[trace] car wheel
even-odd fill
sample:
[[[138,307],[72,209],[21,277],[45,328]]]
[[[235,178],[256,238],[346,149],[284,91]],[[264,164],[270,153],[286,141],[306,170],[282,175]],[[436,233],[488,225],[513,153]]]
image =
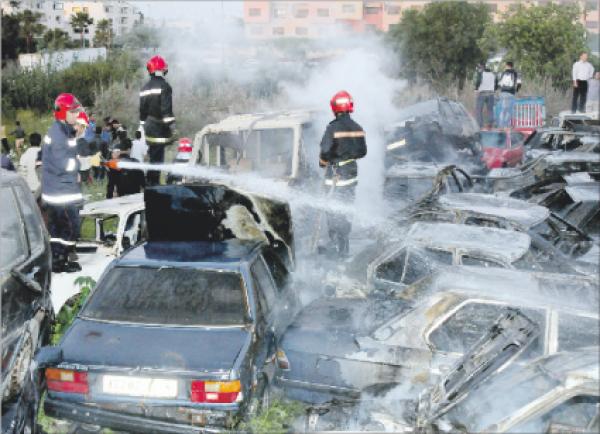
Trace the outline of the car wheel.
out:
[[[33,355],[33,342],[29,332],[25,338],[24,343],[16,359],[15,364],[11,373],[8,388],[5,399],[10,400],[18,395],[23,385],[29,370],[29,366]]]

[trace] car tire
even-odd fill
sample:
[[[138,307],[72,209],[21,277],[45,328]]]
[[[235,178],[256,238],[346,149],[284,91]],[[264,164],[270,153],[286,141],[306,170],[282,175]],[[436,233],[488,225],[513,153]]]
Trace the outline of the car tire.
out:
[[[6,393],[4,397],[5,401],[10,401],[18,395],[24,383],[26,376],[29,371],[29,367],[34,354],[33,341],[31,335],[27,332],[24,342],[18,354],[11,373]]]

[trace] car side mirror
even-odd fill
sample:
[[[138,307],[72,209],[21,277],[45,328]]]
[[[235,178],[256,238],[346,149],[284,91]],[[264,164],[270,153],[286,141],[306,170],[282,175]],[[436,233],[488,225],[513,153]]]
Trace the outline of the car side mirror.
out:
[[[54,366],[58,364],[62,361],[63,357],[63,352],[61,348],[57,346],[43,346],[37,353],[35,357],[35,361],[39,370],[50,366]]]
[[[37,293],[42,294],[43,290],[40,284],[36,281],[27,277],[27,276],[20,272],[16,270],[12,270],[11,275],[30,290]]]

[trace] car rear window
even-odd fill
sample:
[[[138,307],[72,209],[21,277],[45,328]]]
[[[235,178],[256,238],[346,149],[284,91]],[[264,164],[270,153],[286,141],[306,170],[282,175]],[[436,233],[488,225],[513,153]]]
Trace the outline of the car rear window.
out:
[[[170,268],[141,268],[117,267],[108,273],[100,283],[80,316],[92,319],[150,324],[196,326],[244,325],[247,321],[247,313],[243,281],[239,273],[192,269]]]

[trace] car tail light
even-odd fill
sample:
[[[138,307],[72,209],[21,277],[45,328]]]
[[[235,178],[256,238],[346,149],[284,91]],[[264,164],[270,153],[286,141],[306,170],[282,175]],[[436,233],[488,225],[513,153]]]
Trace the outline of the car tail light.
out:
[[[87,373],[79,371],[54,368],[48,368],[45,373],[48,390],[60,392],[86,394],[89,392]]]
[[[276,356],[278,367],[283,370],[289,370],[290,368],[290,364],[288,359],[284,351],[280,349],[276,352]]]
[[[197,380],[191,383],[191,402],[208,403],[231,403],[236,402],[241,395],[241,384],[239,380],[229,381],[205,381]]]

